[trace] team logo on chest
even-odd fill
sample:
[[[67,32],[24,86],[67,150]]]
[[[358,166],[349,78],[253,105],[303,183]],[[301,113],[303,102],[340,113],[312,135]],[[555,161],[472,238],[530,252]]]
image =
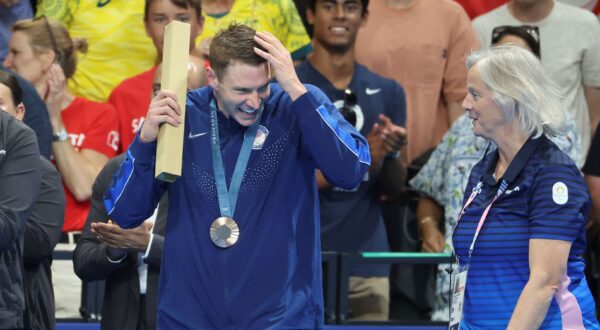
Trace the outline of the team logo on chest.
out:
[[[269,133],[269,130],[265,127],[261,125],[259,125],[256,134],[252,147],[253,150],[258,150],[262,149],[263,146]]]

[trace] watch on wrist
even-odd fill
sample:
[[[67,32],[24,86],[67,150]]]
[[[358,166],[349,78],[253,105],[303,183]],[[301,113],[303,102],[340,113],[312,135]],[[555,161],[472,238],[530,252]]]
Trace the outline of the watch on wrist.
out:
[[[64,128],[59,131],[53,134],[52,139],[53,142],[63,142],[67,140],[68,139],[68,135],[67,131]]]

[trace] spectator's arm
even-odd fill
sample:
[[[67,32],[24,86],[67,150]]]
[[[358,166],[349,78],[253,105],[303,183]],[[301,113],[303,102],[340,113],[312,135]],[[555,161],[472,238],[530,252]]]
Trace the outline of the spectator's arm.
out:
[[[105,154],[89,149],[85,149],[78,152],[71,144],[69,140],[61,142],[53,142],[52,148],[55,161],[66,185],[77,201],[81,202],[89,199],[91,195],[92,187],[94,181],[100,170],[106,163],[109,159]]]
[[[405,164],[401,157],[386,157],[383,162],[379,177],[379,184],[381,188],[381,193],[392,199],[397,200],[404,190],[407,172]]]
[[[423,195],[419,200],[417,207],[417,217],[418,229],[422,239],[422,251],[427,252],[443,252],[445,242],[443,233],[440,230],[440,224],[443,219],[443,208],[432,199]]]

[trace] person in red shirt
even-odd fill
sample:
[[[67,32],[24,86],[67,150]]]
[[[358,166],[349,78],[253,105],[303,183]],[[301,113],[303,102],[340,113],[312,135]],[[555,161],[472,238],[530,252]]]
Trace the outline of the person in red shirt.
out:
[[[473,19],[494,9],[508,2],[508,0],[488,0],[484,1],[478,0],[455,0],[461,4],[471,19]],[[560,0],[562,2],[590,10],[596,14],[596,15],[600,14],[600,1],[596,0],[589,1],[575,0]]]
[[[152,91],[153,79],[157,66],[154,66],[147,71],[125,80],[113,90],[109,98],[108,102],[116,108],[117,112],[120,130],[120,151],[125,151],[134,138],[144,119],[150,103],[150,98]],[[147,0],[145,9],[144,22],[148,36],[152,39],[158,53],[157,64],[162,63],[162,51],[165,26],[173,20],[185,22],[191,24],[190,43],[190,51],[194,50],[194,41],[202,30],[203,19],[201,15],[201,7],[200,0],[173,1],[169,0],[165,1]],[[185,7],[180,6],[184,3]]]
[[[9,53],[4,63],[6,67],[16,72],[32,83],[46,104],[53,130],[52,158],[62,178],[66,196],[66,208],[63,232],[82,230],[89,210],[89,200],[93,183],[100,170],[117,151],[119,138],[117,117],[115,109],[110,104],[93,102],[74,95],[68,89],[67,80],[73,76],[76,68],[76,51],[85,51],[87,44],[82,40],[73,40],[64,26],[60,23],[44,18],[18,21],[13,27],[13,33],[9,45]]]

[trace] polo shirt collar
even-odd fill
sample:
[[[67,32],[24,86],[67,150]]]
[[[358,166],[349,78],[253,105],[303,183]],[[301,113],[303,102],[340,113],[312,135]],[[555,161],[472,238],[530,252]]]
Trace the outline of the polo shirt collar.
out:
[[[494,152],[487,160],[484,166],[484,171],[480,180],[486,184],[492,186],[503,180],[508,184],[511,184],[522,170],[533,154],[536,150],[538,146],[545,137],[542,135],[541,137],[534,139],[530,137],[517,153],[514,159],[512,160],[504,174],[497,182],[494,178],[494,171],[499,158],[499,153],[497,149]]]

